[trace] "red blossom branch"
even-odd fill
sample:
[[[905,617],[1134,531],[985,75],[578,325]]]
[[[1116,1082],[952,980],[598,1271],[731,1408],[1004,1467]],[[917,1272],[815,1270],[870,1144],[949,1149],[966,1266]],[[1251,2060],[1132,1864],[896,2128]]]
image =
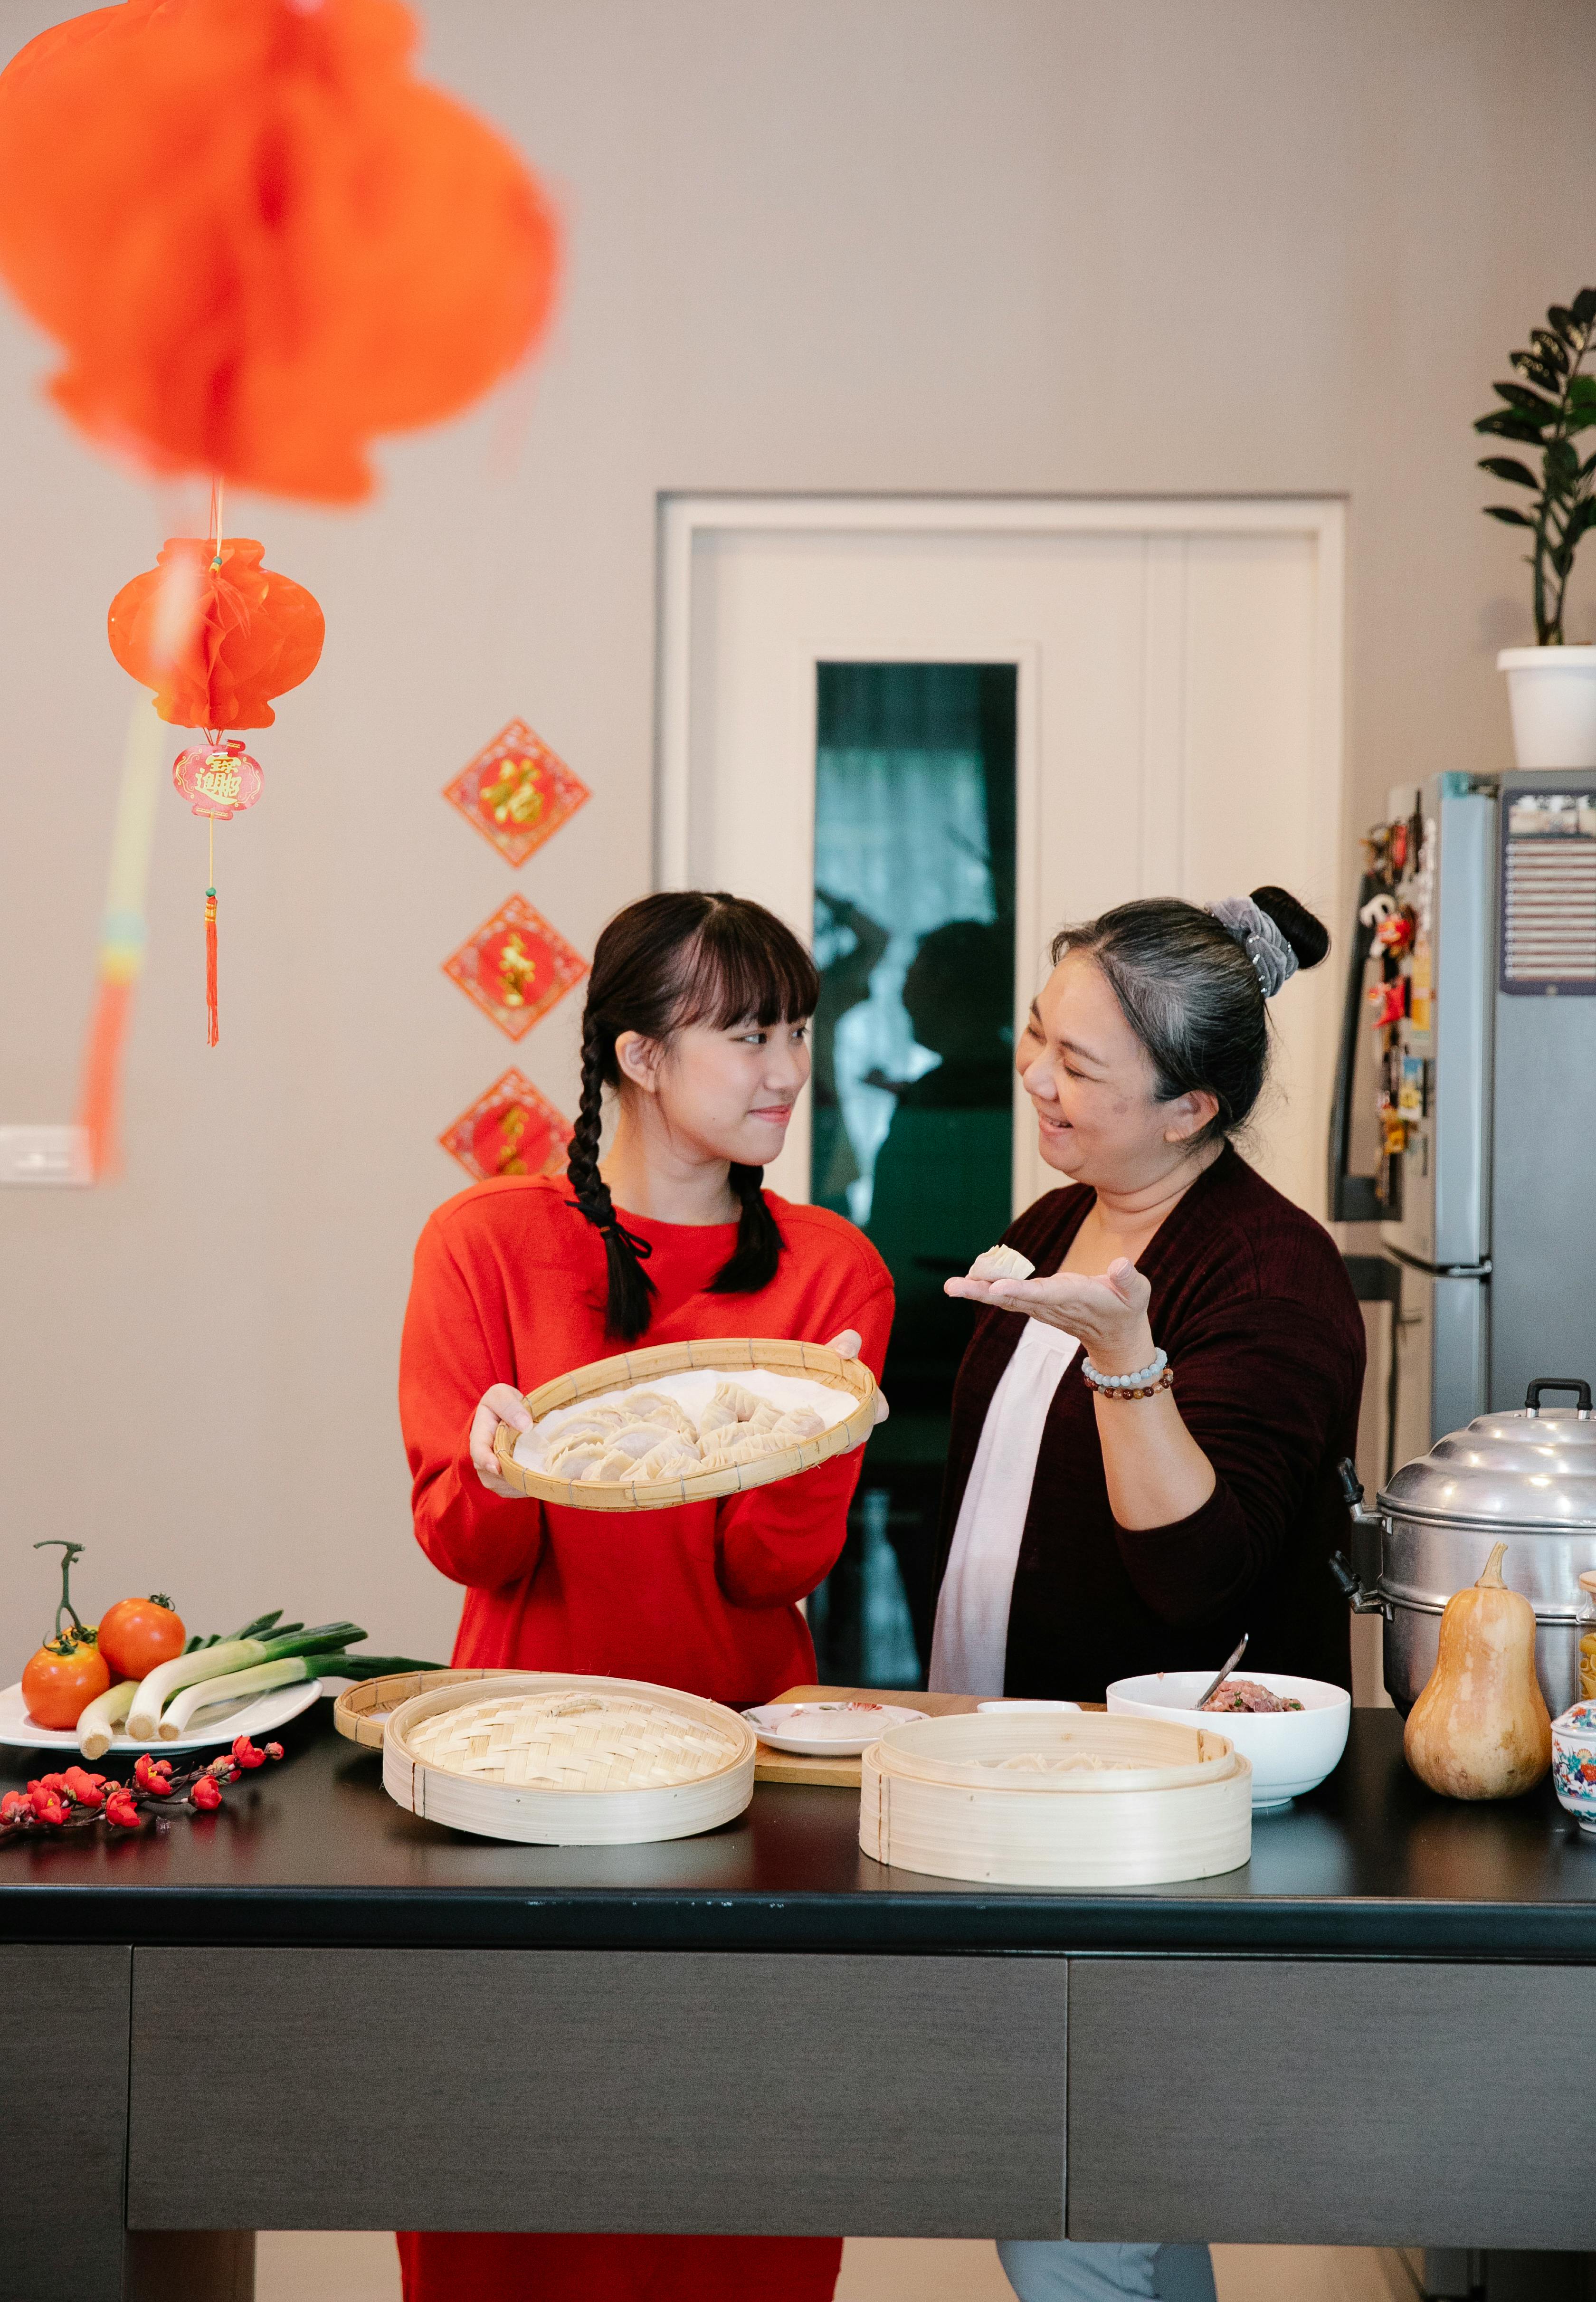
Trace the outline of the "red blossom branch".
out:
[[[29,1781],[25,1791],[10,1790],[0,1796],[0,1845],[28,1838],[49,1837],[103,1822],[119,1834],[142,1828],[152,1813],[177,1806],[200,1812],[214,1811],[223,1804],[223,1785],[239,1782],[243,1773],[283,1758],[282,1745],[273,1741],[259,1748],[247,1736],[239,1736],[228,1752],[182,1773],[173,1773],[172,1760],[145,1752],[136,1760],[132,1780],[118,1780],[76,1766]]]

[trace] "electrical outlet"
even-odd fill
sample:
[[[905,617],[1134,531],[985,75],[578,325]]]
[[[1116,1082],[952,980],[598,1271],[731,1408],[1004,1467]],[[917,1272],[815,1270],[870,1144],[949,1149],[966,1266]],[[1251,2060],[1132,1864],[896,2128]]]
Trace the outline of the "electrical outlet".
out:
[[[88,1186],[94,1179],[87,1130],[65,1123],[30,1125],[0,1125],[0,1186]]]

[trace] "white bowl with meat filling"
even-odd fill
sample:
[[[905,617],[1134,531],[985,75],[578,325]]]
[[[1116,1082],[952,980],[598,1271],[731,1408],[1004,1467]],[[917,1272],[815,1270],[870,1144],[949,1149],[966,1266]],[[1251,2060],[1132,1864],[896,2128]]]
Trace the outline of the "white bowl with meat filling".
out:
[[[1347,1690],[1316,1679],[1263,1670],[1232,1673],[1210,1710],[1190,1708],[1211,1680],[1212,1671],[1175,1671],[1128,1677],[1109,1684],[1105,1700],[1108,1712],[1174,1720],[1189,1726],[1217,1727],[1248,1759],[1253,1769],[1254,1813],[1284,1806],[1321,1783],[1340,1761],[1348,1737],[1351,1703]],[[1238,1710],[1232,1706],[1238,1689],[1250,1701],[1255,1688],[1294,1707],[1276,1710]]]

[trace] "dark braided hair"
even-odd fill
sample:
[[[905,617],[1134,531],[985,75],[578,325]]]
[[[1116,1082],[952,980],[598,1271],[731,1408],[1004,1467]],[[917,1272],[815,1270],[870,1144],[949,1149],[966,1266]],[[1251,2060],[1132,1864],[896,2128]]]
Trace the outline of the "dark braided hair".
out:
[[[644,1268],[651,1246],[622,1225],[598,1166],[604,1088],[621,1086],[616,1041],[629,1031],[665,1046],[676,1032],[695,1023],[726,1030],[741,1022],[798,1022],[813,1014],[820,987],[812,961],[791,929],[761,905],[723,893],[685,891],[657,894],[629,905],[610,920],[598,938],[583,1021],[581,1099],[567,1164],[577,1210],[603,1235],[608,1269],[608,1329],[627,1342],[647,1331],[655,1289]],[[763,1169],[733,1163],[727,1178],[741,1209],[735,1250],[709,1286],[712,1293],[754,1293],[772,1281],[785,1242],[762,1193]]]

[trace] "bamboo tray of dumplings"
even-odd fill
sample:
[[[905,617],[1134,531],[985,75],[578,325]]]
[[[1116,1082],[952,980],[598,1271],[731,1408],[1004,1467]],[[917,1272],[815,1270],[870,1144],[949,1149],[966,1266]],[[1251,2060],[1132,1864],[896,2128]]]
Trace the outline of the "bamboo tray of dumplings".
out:
[[[997,1713],[931,1718],[891,1728],[861,1758],[861,1847],[877,1862],[917,1872],[995,1884],[1064,1888],[1158,1884],[1215,1875],[1239,1868],[1250,1859],[1252,1769],[1229,1739],[1216,1731],[1115,1715]]]
[[[605,1358],[559,1377],[524,1397],[534,1424],[556,1409],[639,1388],[668,1374],[706,1370],[732,1376],[754,1369],[805,1378],[848,1393],[852,1403],[846,1418],[797,1445],[727,1468],[664,1479],[596,1482],[565,1479],[517,1462],[514,1450],[520,1433],[500,1422],[493,1441],[500,1474],[508,1484],[529,1498],[587,1510],[615,1511],[654,1510],[734,1494],[794,1475],[861,1443],[873,1427],[878,1386],[870,1370],[857,1359],[846,1359],[821,1345],[776,1339],[733,1338],[652,1347]]]
[[[514,1842],[561,1845],[633,1844],[679,1838],[712,1829],[741,1814],[752,1799],[757,1736],[738,1713],[704,1698],[649,1683],[578,1674],[509,1672],[452,1679],[413,1695],[389,1714],[382,1740],[384,1788],[397,1803],[419,1816],[474,1835]]]

